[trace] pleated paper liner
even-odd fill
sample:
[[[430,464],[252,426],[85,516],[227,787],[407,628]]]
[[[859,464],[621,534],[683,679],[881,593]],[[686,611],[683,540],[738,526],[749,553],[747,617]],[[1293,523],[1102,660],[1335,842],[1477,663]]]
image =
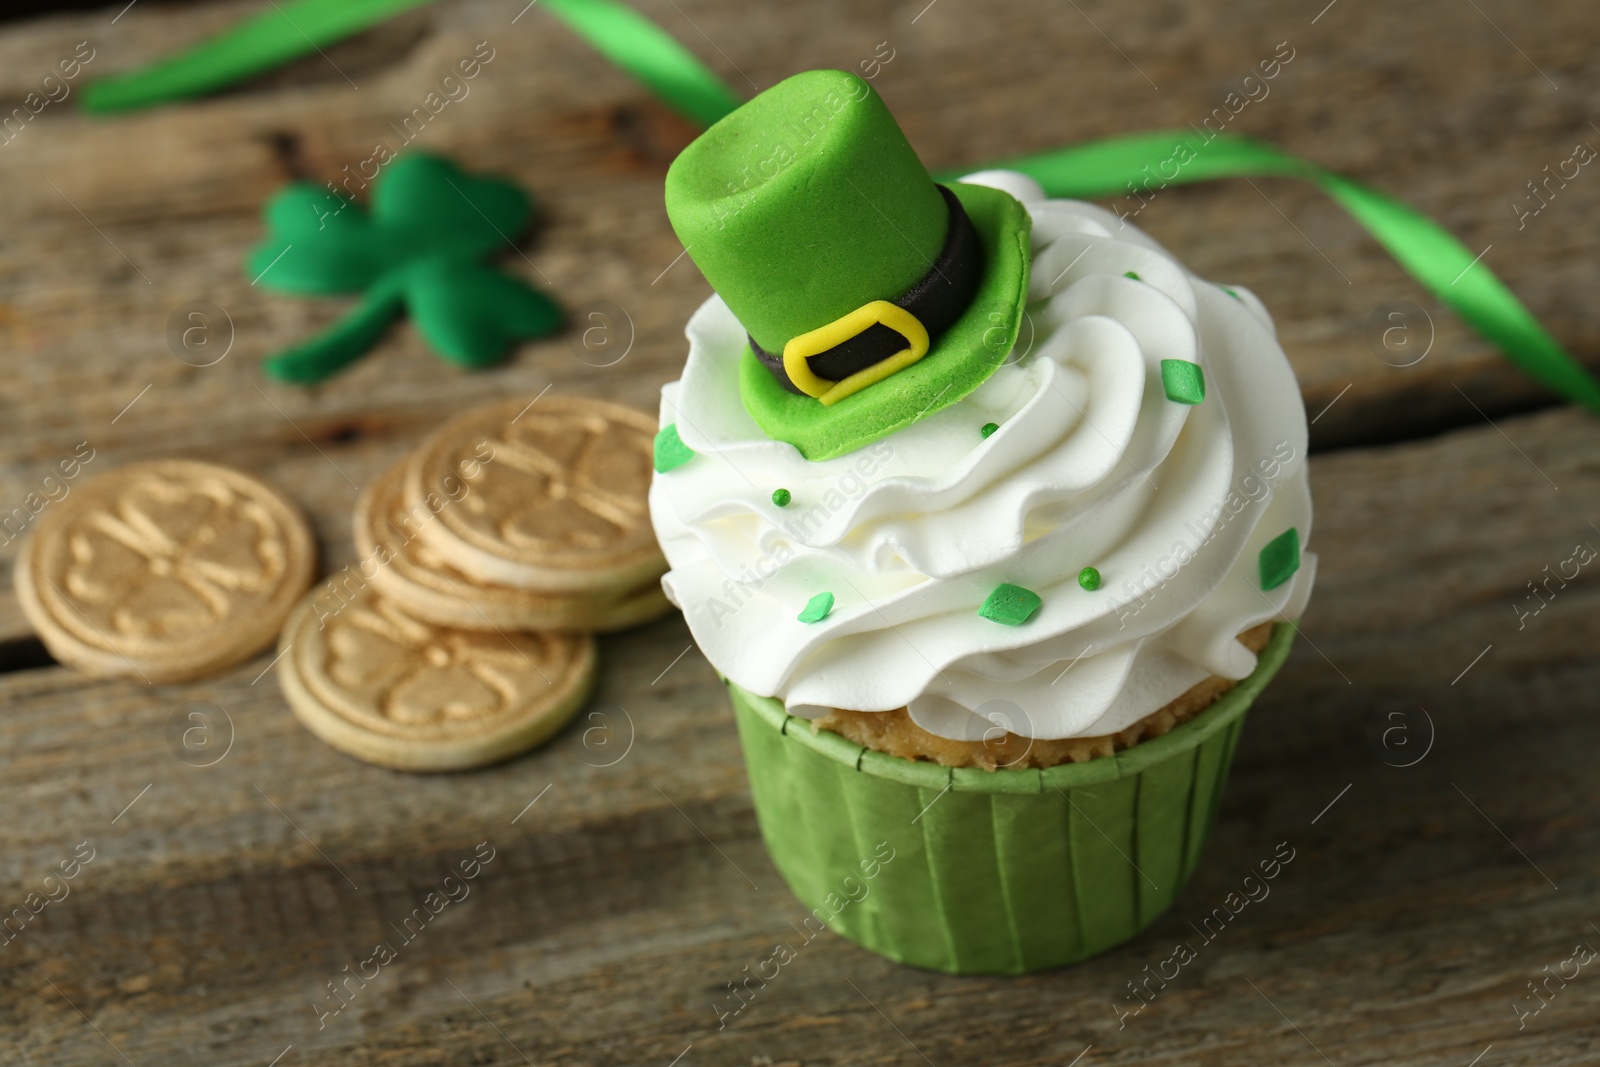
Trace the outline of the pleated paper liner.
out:
[[[759,823],[770,855],[794,894],[814,913],[806,927],[822,925],[876,953],[906,964],[951,973],[1026,973],[1080,961],[1131,939],[1167,909],[1196,867],[1216,815],[1246,709],[1286,659],[1296,628],[1281,623],[1259,656],[1256,671],[1193,719],[1170,732],[1108,757],[1045,769],[953,769],[875,752],[785,713],[780,701],[751,695],[730,684]]]

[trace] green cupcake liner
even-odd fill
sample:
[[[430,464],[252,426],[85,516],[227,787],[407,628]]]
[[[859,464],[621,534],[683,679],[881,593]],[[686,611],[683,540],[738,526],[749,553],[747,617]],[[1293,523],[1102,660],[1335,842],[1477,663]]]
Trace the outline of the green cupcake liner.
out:
[[[1196,867],[1218,809],[1245,712],[1287,656],[1296,628],[1279,624],[1252,674],[1197,717],[1168,733],[1108,757],[1045,769],[958,769],[881,754],[786,714],[781,703],[730,686],[760,828],[771,857],[793,892],[812,912],[807,929],[822,925],[874,952],[905,964],[951,973],[1025,973],[1077,962],[1131,939],[1167,909]]]

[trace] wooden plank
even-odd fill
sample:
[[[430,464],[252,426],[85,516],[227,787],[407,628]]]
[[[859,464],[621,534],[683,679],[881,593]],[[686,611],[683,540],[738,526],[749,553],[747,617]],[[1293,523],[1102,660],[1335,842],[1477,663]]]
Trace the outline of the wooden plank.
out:
[[[1591,767],[1600,727],[1581,697],[1599,685],[1600,595],[1586,569],[1520,629],[1512,604],[1581,540],[1600,545],[1582,510],[1600,496],[1600,424],[1564,410],[1395,447],[1314,457],[1320,583],[1300,646],[1249,719],[1214,842],[1174,910],[1131,944],[1078,967],[1022,979],[949,978],[888,964],[826,933],[805,944],[794,928],[805,916],[763,855],[722,688],[676,618],[603,641],[607,675],[591,712],[544,751],[488,771],[433,777],[397,775],[340,757],[296,726],[258,660],[226,678],[178,688],[89,682],[56,667],[2,676],[0,902],[19,903],[80,840],[97,850],[63,901],[48,906],[4,948],[0,1024],[34,1063],[104,1063],[115,1056],[68,1000],[136,1064],[264,1064],[293,1044],[283,1063],[523,1063],[665,1064],[692,1045],[682,1062],[918,1062],[950,1062],[1065,1063],[1093,1044],[1083,1063],[1317,1062],[1310,1041],[1334,1062],[1466,1063],[1492,1043],[1495,1062],[1577,1065],[1595,1059],[1597,986],[1573,979],[1519,1032],[1512,1004],[1594,932],[1599,787]],[[358,965],[480,841],[497,850],[462,902],[449,905],[334,1016],[327,985]],[[173,755],[165,732],[190,700],[211,701],[232,718],[233,746],[213,767],[188,766]],[[1206,942],[1192,929],[1285,841],[1294,852],[1267,895]],[[1185,938],[1199,956],[1119,1029],[1118,1005]],[[781,941],[798,953],[736,1016],[730,990]],[[369,444],[329,445],[329,459],[355,474],[382,462]],[[1421,704],[1432,714],[1431,747],[1417,717],[1406,749],[1387,714]]]

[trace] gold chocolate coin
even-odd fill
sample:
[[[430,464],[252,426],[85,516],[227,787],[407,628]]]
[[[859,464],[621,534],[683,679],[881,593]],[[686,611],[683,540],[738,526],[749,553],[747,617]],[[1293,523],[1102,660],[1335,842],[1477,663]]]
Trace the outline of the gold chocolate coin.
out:
[[[422,536],[424,528],[440,520],[430,503],[408,506],[404,497],[405,461],[381,474],[358,498],[353,521],[359,576],[411,615],[428,622],[470,630],[539,630],[554,629],[605,632],[637,625],[662,615],[671,607],[656,577],[649,578],[642,587],[614,593],[543,594],[480,580],[456,568]],[[433,499],[440,511],[463,506],[475,485],[462,481],[455,495]]]
[[[634,590],[667,569],[649,519],[647,497],[652,471],[656,419],[633,409],[593,399],[551,396],[493,404],[456,418],[430,436],[413,457],[406,471],[405,495],[408,507],[460,496],[460,504],[436,509],[438,520],[421,528],[422,537],[455,567],[481,581],[544,593]]]
[[[422,623],[368,587],[333,614],[313,610],[316,594],[306,597],[292,613],[280,639],[279,680],[289,704],[302,723],[326,744],[363,761],[407,771],[449,771],[483,766],[518,755],[555,735],[573,716],[593,689],[597,673],[596,644],[588,635],[549,632],[504,634],[468,631]]]
[[[61,662],[97,676],[138,678],[150,682],[191,680],[239,663],[271,645],[285,617],[311,580],[315,556],[313,536],[300,510],[281,493],[252,476],[227,467],[192,460],[160,460],[124,465],[83,485],[44,514],[16,562],[15,584],[21,605],[47,648]]]

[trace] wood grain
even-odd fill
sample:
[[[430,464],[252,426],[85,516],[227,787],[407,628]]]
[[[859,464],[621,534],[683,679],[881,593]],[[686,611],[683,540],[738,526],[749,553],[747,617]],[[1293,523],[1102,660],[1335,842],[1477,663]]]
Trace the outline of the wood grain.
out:
[[[1600,426],[1570,409],[1516,416],[1548,399],[1421,291],[1335,207],[1294,183],[1259,180],[1162,191],[1137,220],[1203,275],[1253,287],[1275,312],[1325,452],[1312,460],[1320,582],[1297,652],[1251,717],[1211,852],[1172,913],[1128,946],[1067,971],[1003,981],[908,971],[823,934],[723,1028],[713,1006],[804,917],[763,853],[722,688],[676,618],[603,641],[605,679],[591,711],[546,750],[489,771],[437,777],[396,775],[340,757],[295,725],[262,658],[218,680],[167,688],[91,682],[52,665],[0,674],[0,915],[19,904],[84,840],[96,856],[0,953],[0,1064],[328,1064],[1009,1063],[1295,1063],[1459,1065],[1577,1064],[1600,1059],[1598,979],[1585,970],[1520,1029],[1512,1005],[1582,940],[1600,946],[1596,828],[1600,597],[1587,569],[1520,626],[1516,608],[1581,539],[1600,547]],[[552,387],[649,407],[682,362],[681,324],[707,291],[659,209],[663,170],[693,131],[533,7],[447,0],[211,100],[102,120],[53,103],[0,156],[0,339],[9,373],[0,392],[0,515],[19,503],[82,440],[97,449],[88,473],[151,455],[199,455],[251,469],[289,490],[313,516],[327,572],[350,562],[349,515],[357,490],[449,413],[497,396]],[[1282,40],[1296,57],[1234,125],[1401,195],[1457,232],[1581,358],[1600,361],[1594,229],[1600,182],[1584,170],[1520,231],[1509,203],[1580,140],[1600,145],[1593,11],[1565,0],[1528,17],[1504,2],[1365,5],[1216,4],[818,3],[803,8],[641,0],[640,6],[738,86],[821,65],[852,67],[887,41],[896,55],[875,81],[932,167],[953,166],[1129,130],[1198,123]],[[256,360],[331,321],[339,308],[264,293],[240,271],[262,201],[291,176],[335,177],[484,39],[497,56],[417,143],[517,177],[541,197],[542,226],[502,262],[558,294],[583,326],[600,309],[633,345],[608,367],[567,336],[523,347],[501,371],[467,376],[431,358],[405,325],[352,372],[312,391],[266,383]],[[0,102],[18,100],[81,39],[94,41],[94,74],[128,68],[259,10],[257,3],[121,6],[0,28]],[[1271,890],[1120,1030],[1117,1000],[1282,840],[1297,854]],[[450,905],[324,1025],[330,990],[483,840],[497,851],[462,902]],[[189,367],[167,351],[167,317],[190,300],[211,300],[232,317],[234,348],[214,367]],[[1386,366],[1363,334],[1375,308],[1409,299],[1432,315],[1434,345],[1415,367]],[[212,767],[173,751],[195,701],[225,713],[231,745]],[[12,597],[0,595],[0,660],[38,665]]]

